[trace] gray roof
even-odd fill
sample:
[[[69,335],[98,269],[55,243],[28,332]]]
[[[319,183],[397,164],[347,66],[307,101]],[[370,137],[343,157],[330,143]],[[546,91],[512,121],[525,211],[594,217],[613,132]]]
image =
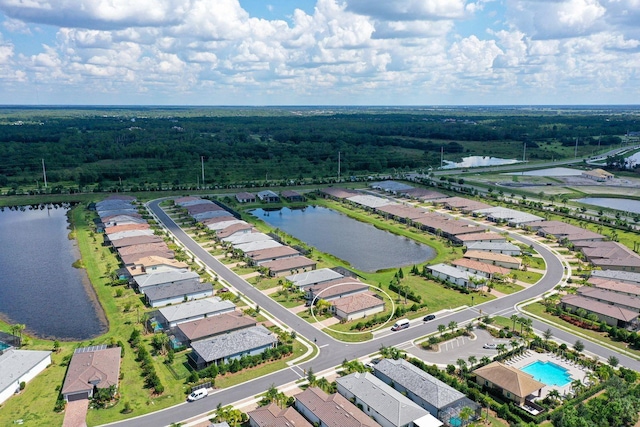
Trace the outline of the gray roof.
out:
[[[297,274],[286,276],[286,279],[292,282],[297,286],[302,287],[312,284],[320,283],[344,277],[344,276],[328,268],[324,268],[322,269],[314,270]]]
[[[377,189],[381,189],[385,191],[395,191],[397,192],[402,191],[406,191],[415,188],[406,184],[395,181],[389,180],[384,181],[376,182],[370,184],[370,187]]]
[[[253,233],[245,233],[238,235],[233,235],[229,237],[221,239],[234,245],[247,243],[259,241],[273,240],[272,237],[260,232]]]
[[[191,345],[194,351],[198,353],[203,360],[210,362],[250,351],[254,349],[277,343],[278,337],[262,325],[252,327],[232,332],[228,334],[194,342]]]
[[[403,426],[427,415],[430,416],[429,412],[422,408],[412,401],[370,373],[356,373],[341,377],[335,378],[340,392],[340,387],[344,388],[354,395],[360,400],[395,426]]]
[[[439,410],[461,399],[466,398],[464,394],[427,373],[405,360],[383,359],[374,365],[375,374],[381,373],[397,384],[409,390]]]
[[[236,307],[232,302],[222,300],[218,297],[213,297],[200,300],[192,301],[170,306],[164,307],[158,310],[168,322],[172,322],[196,316],[221,312],[231,309],[232,310]]]
[[[118,232],[109,234],[108,237],[109,240],[112,241],[124,238],[127,238],[139,236],[149,236],[154,235],[154,231],[150,229],[146,229],[142,230],[131,230]]]
[[[213,210],[211,211],[207,211],[199,213],[193,214],[192,217],[198,221],[211,218],[222,217],[229,216],[227,217],[234,218],[232,214],[225,210]]]
[[[217,230],[222,230],[234,224],[246,224],[246,222],[241,220],[239,220],[234,217],[229,217],[229,220],[225,221],[216,222],[216,223],[207,224],[207,227],[212,230],[216,231]]]
[[[271,190],[264,190],[257,193],[257,194],[260,199],[264,199],[265,197],[274,198],[279,198],[278,194],[274,192]]]
[[[180,269],[176,270],[169,270],[158,272],[154,272],[133,277],[139,288],[158,285],[165,283],[178,282],[191,279],[199,279],[199,275],[197,273],[184,269]]]
[[[51,351],[35,351],[25,350],[9,349],[0,355],[0,394],[18,379],[27,373],[51,354]]]
[[[210,291],[209,297],[213,292],[213,288],[211,284],[202,282],[198,280],[189,281],[178,283],[167,283],[156,286],[144,288],[143,292],[151,302],[185,295],[188,296],[195,294],[199,294],[208,291]]]
[[[430,270],[441,273],[454,278],[458,278],[468,280],[474,279],[475,280],[485,280],[485,278],[470,272],[462,270],[452,266],[442,263],[437,264],[426,267]]]
[[[471,250],[497,251],[516,251],[520,252],[521,249],[516,245],[509,242],[490,242],[476,241],[471,243],[466,244],[466,247]]]
[[[244,252],[250,252],[254,251],[259,250],[283,246],[282,244],[274,240],[263,240],[265,241],[252,242],[234,245],[234,249],[235,248]]]
[[[592,270],[591,276],[596,277],[600,277],[609,279],[613,279],[625,282],[636,283],[640,284],[640,273],[633,272],[629,272],[614,270]]]
[[[346,199],[358,204],[373,208],[384,206],[390,204],[396,204],[389,200],[381,197],[370,195],[358,195],[352,196]]]
[[[489,207],[491,208],[479,209],[473,211],[474,214],[481,214],[487,217],[491,217],[497,219],[503,219],[509,222],[524,223],[544,220],[542,217],[524,212],[518,211],[513,209],[501,207]]]

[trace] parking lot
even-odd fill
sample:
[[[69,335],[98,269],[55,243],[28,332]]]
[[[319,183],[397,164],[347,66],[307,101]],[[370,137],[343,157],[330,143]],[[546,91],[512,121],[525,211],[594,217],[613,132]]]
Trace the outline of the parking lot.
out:
[[[472,338],[464,336],[439,344],[439,351],[434,351],[424,350],[419,347],[414,346],[404,349],[410,354],[430,364],[435,364],[440,365],[455,364],[456,360],[461,358],[467,361],[469,356],[475,356],[479,361],[483,356],[492,357],[498,354],[497,349],[486,349],[482,346],[487,343],[504,344],[511,350],[510,341],[507,339],[498,339],[491,336],[487,331],[480,329],[474,329]]]

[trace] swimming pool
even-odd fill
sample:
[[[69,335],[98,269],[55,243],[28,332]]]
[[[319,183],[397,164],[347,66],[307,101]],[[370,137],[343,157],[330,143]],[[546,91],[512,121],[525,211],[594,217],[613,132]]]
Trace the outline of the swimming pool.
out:
[[[536,361],[520,369],[520,370],[533,376],[537,380],[549,386],[557,386],[561,387],[570,383],[572,379],[567,369],[564,368],[554,363],[550,362]]]
[[[0,341],[0,351],[10,348],[11,346],[2,341]]]

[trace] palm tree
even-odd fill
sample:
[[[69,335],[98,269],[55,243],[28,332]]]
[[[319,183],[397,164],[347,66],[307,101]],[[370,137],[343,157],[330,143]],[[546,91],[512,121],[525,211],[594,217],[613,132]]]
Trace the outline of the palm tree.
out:
[[[463,426],[466,426],[471,418],[474,414],[474,413],[473,409],[467,406],[466,406],[461,409],[461,410],[458,416],[462,422]]]
[[[545,346],[551,338],[552,338],[553,334],[550,328],[547,328],[543,333],[543,338],[545,342]]]
[[[579,380],[575,380],[571,382],[571,388],[576,395],[580,393],[584,388],[584,384]]]
[[[503,343],[499,344],[498,344],[496,348],[498,351],[499,355],[501,355],[507,351],[507,349],[506,345]]]
[[[480,363],[484,365],[485,365],[491,362],[491,360],[488,356],[484,356],[480,359]]]
[[[515,350],[519,345],[519,341],[515,339],[512,339],[510,342],[510,344],[512,348],[512,350]]]
[[[442,324],[439,324],[437,328],[441,336],[446,330],[446,326]]]
[[[451,331],[452,334],[457,327],[458,325],[459,324],[455,321],[451,321],[448,323],[448,327]]]
[[[456,364],[458,365],[460,373],[461,376],[466,369],[467,365],[467,364],[465,360],[461,358],[459,358],[458,360],[457,358]]]
[[[515,329],[516,322],[518,322],[520,318],[517,314],[513,314],[510,318],[510,319],[513,323],[512,330],[516,330]]]
[[[547,397],[555,401],[559,401],[561,397],[561,396],[558,390],[556,389],[552,389],[547,395]]]
[[[468,360],[469,366],[472,367],[477,363],[477,359],[476,356],[472,355],[470,356],[469,356],[467,360]]]
[[[607,362],[610,366],[615,368],[619,364],[619,360],[618,358],[614,356],[610,356],[607,361]]]

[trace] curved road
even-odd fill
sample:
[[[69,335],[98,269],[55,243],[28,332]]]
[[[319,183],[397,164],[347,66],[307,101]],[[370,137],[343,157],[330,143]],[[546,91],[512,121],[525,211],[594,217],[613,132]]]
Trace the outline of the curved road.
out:
[[[289,311],[252,286],[212,256],[189,236],[159,207],[160,199],[147,204],[149,208],[172,234],[200,260],[236,289],[280,321],[311,341],[315,339],[320,349],[319,355],[311,361],[279,371],[215,393],[204,399],[191,403],[185,403],[140,417],[116,423],[112,425],[132,427],[152,427],[174,423],[211,411],[219,404],[224,406],[261,393],[273,385],[278,386],[297,380],[304,375],[303,370],[311,368],[317,372],[340,365],[345,359],[350,360],[377,352],[381,346],[397,346],[437,331],[437,325],[454,321],[461,324],[479,316],[479,309],[485,315],[509,315],[516,312],[515,305],[521,302],[538,296],[554,288],[563,278],[564,267],[561,261],[545,246],[516,234],[510,236],[532,246],[544,258],[548,271],[538,283],[519,292],[440,317],[438,321],[421,324],[414,324],[408,329],[391,334],[385,334],[365,343],[344,343],[336,340]],[[586,346],[586,350],[605,358],[614,355],[619,358],[621,364],[636,370],[640,369],[640,363],[634,360],[582,339]],[[564,331],[551,327],[554,337],[571,344],[579,338]],[[549,325],[534,320],[534,327],[539,330],[548,329]]]

